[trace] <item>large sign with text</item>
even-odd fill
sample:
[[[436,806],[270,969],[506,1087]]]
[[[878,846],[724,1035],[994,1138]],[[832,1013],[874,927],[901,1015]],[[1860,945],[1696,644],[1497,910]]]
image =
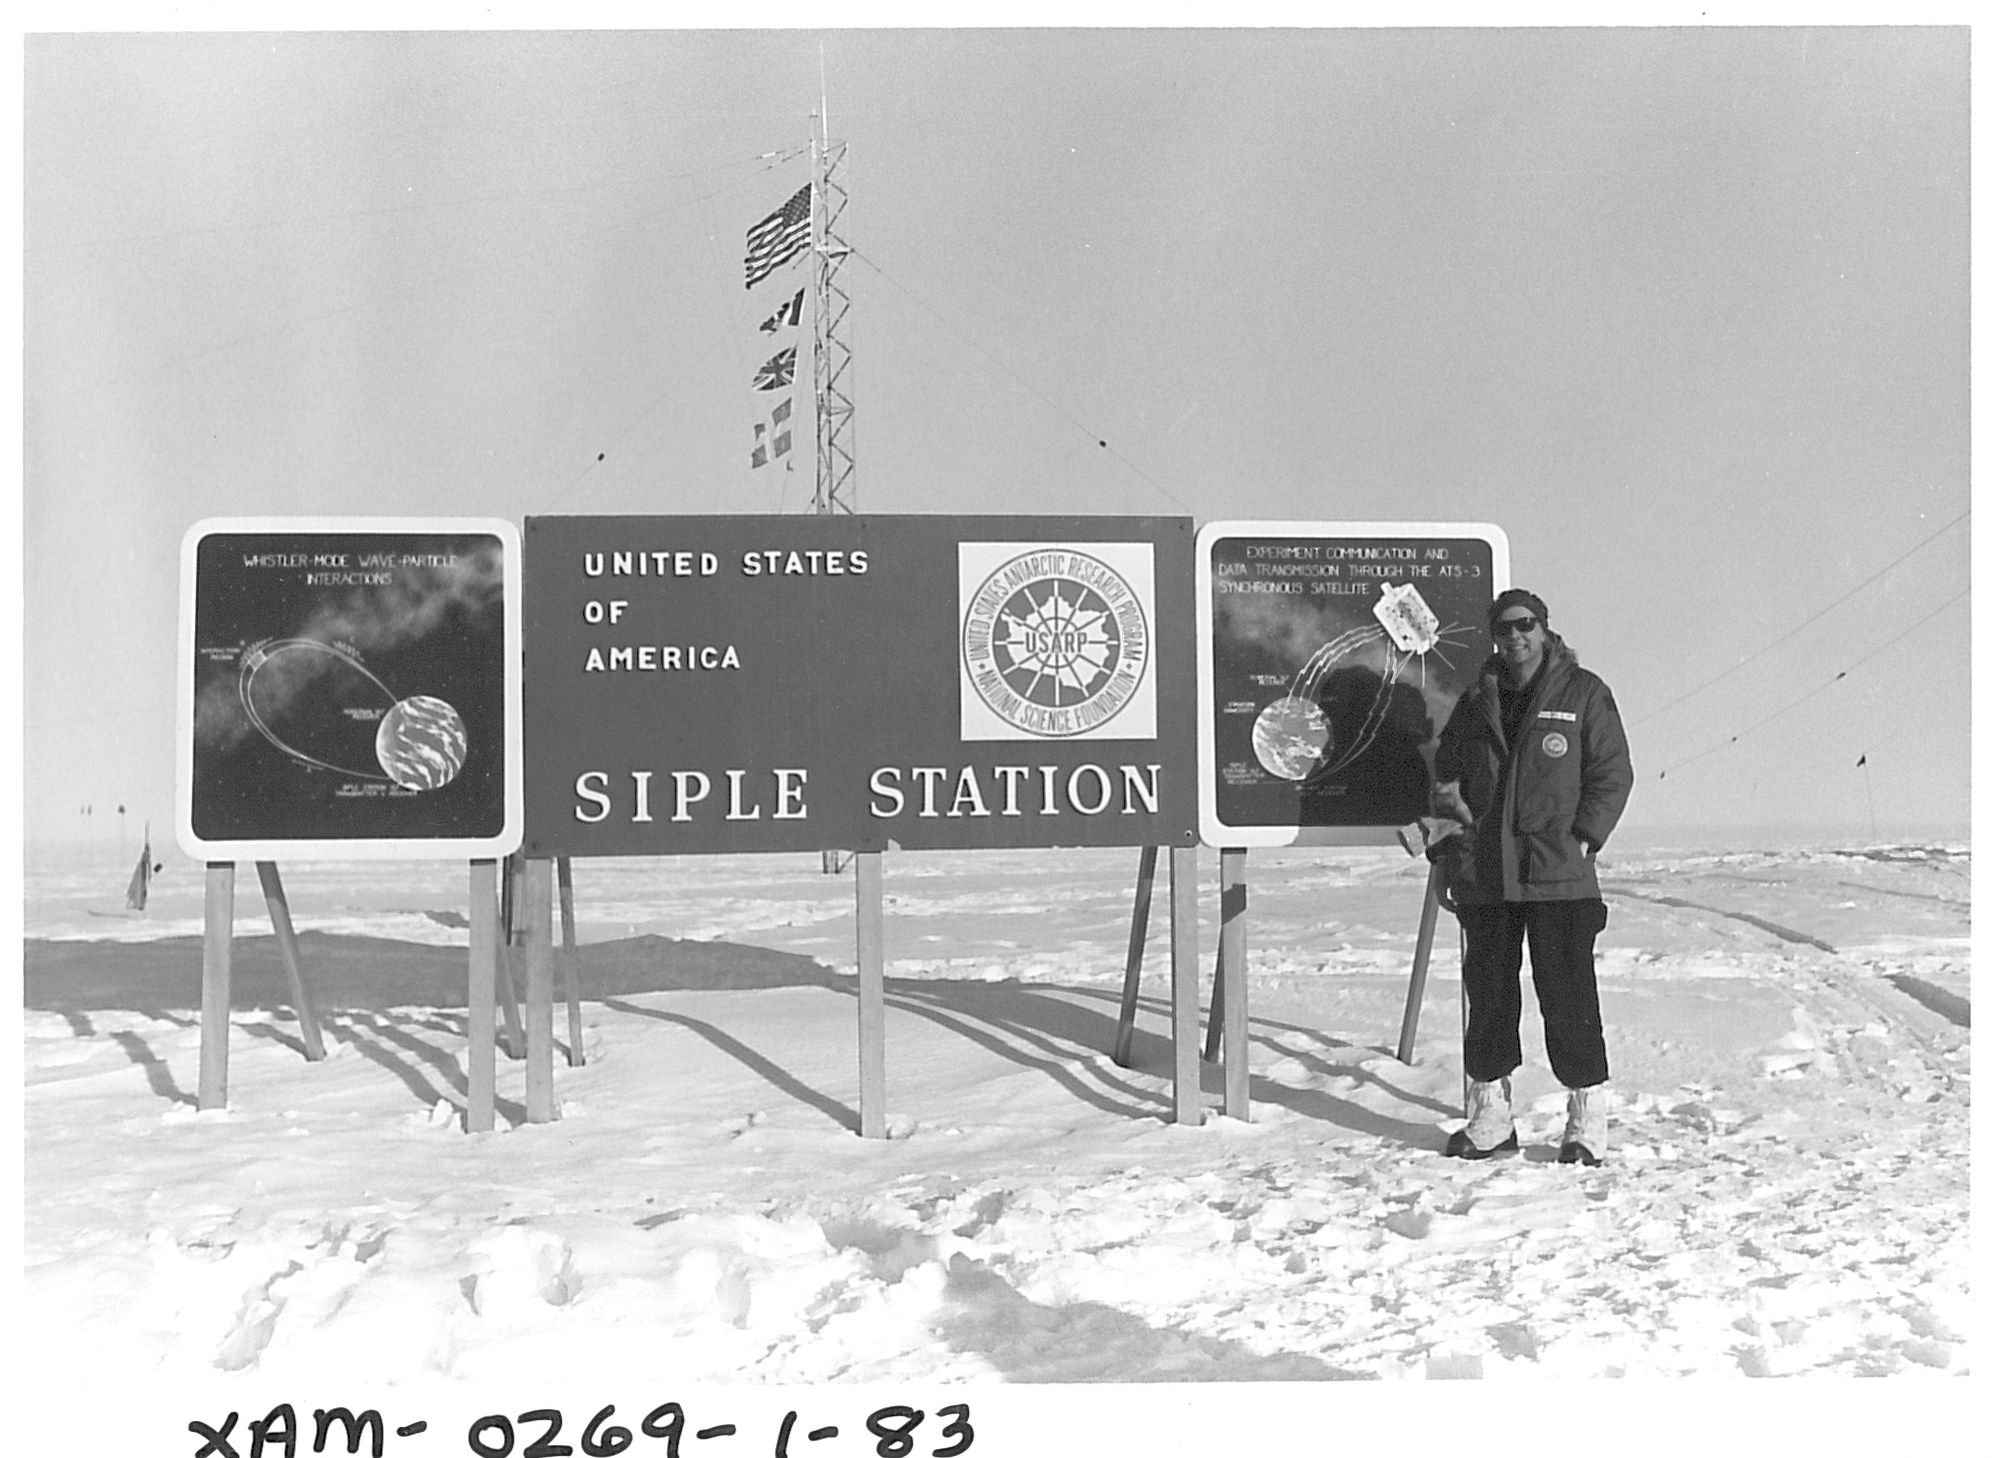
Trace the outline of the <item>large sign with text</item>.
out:
[[[893,516],[529,517],[526,522],[526,854],[537,857],[782,850],[1189,844],[1195,833],[1192,522],[1174,518]]]
[[[1446,718],[1489,654],[1487,607],[1508,584],[1508,545],[1502,530],[1490,524],[1210,522],[1198,534],[1196,556],[1200,834],[1208,844],[1236,846],[1388,843],[1395,828],[1427,813],[1434,750]]]
[[[183,537],[175,828],[184,851],[200,859],[497,857],[517,849],[522,825],[520,759],[520,547],[514,525],[497,519],[209,519]]]

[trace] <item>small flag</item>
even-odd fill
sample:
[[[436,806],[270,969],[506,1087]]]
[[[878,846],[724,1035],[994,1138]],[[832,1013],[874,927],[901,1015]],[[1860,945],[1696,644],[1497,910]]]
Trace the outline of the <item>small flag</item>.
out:
[[[775,407],[768,424],[755,423],[755,445],[751,454],[751,468],[758,468],[790,452],[793,444],[792,411],[792,399],[786,398]]]
[[[143,912],[146,907],[150,879],[152,872],[152,854],[150,849],[148,824],[142,850],[127,887],[127,909]]]
[[[799,288],[792,300],[782,306],[758,326],[761,332],[774,333],[780,328],[796,326],[799,322],[805,289]]]
[[[810,244],[811,185],[806,183],[779,209],[750,228],[746,236],[748,250],[744,259],[747,288],[752,288],[778,268],[805,252]]]
[[[754,389],[765,391],[774,390],[791,384],[794,376],[797,348],[792,346],[779,352],[765,363],[757,372],[754,382]]]
[[[1856,767],[1864,767],[1867,763],[1867,752],[1860,756],[1856,763]]]

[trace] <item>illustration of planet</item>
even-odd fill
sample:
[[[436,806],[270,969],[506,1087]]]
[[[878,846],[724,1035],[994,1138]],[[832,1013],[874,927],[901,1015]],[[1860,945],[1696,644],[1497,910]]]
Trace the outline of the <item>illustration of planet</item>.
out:
[[[383,717],[376,735],[375,750],[382,767],[395,784],[416,791],[434,790],[449,784],[464,766],[467,750],[467,732],[462,718],[450,703],[432,696],[416,695],[398,701]]]
[[[1287,695],[1265,707],[1256,718],[1251,739],[1257,759],[1270,773],[1296,782],[1304,779],[1326,754],[1331,740],[1330,722],[1315,702]]]

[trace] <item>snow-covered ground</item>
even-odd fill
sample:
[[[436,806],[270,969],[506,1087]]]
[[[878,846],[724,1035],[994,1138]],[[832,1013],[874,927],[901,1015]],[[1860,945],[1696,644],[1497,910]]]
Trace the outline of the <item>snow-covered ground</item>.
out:
[[[332,1056],[306,1062],[251,868],[239,880],[230,1108],[197,1112],[200,869],[174,855],[144,918],[120,914],[122,871],[98,855],[31,855],[27,869],[25,1058],[26,1328],[53,1369],[243,1393],[461,1390],[476,1411],[530,1409],[535,1390],[582,1386],[636,1421],[665,1373],[677,1384],[917,1384],[1066,1383],[1266,1383],[1340,1379],[1875,1375],[1922,1383],[1969,1373],[1969,852],[1960,845],[1606,854],[1601,973],[1616,1102],[1610,1162],[1591,1170],[1551,1162],[1562,1109],[1528,997],[1522,1157],[1472,1166],[1437,1154],[1459,1114],[1457,943],[1444,915],[1413,1065],[1394,1058],[1425,866],[1388,850],[1257,852],[1248,861],[1252,1121],[1219,1115],[1220,1069],[1207,1067],[1204,1126],[1171,1124],[1166,888],[1160,877],[1131,1068],[1111,1060],[1137,853],[1085,851],[887,857],[887,1140],[859,1139],[852,884],[806,856],[576,863],[585,1064],[557,1063],[558,1123],[523,1125],[523,1065],[501,1058],[499,1133],[463,1134],[464,867],[287,865],[285,877]],[[1201,1003],[1210,996],[1216,870],[1205,857]],[[796,1429],[790,1451],[875,1451]],[[932,1405],[919,1454],[948,1444]]]

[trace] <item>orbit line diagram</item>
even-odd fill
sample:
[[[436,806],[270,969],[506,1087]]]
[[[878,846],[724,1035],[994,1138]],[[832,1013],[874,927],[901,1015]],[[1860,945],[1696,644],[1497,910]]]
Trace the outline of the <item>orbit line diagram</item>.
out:
[[[1444,641],[1465,641],[1460,623],[1443,626],[1414,585],[1383,582],[1379,599],[1371,607],[1376,622],[1348,629],[1317,648],[1292,677],[1283,696],[1264,707],[1253,722],[1252,741],[1256,758],[1270,774],[1298,783],[1323,780],[1349,767],[1372,746],[1385,719],[1392,689],[1408,666],[1418,660],[1425,688],[1426,656],[1431,652],[1451,668],[1455,666],[1439,648]],[[1383,645],[1383,660],[1378,687],[1354,735],[1342,746],[1333,743],[1330,720],[1316,701],[1318,692],[1332,668],[1375,644]]]
[[[353,778],[419,792],[439,789],[452,782],[465,764],[469,739],[463,719],[449,702],[427,694],[399,698],[353,654],[333,644],[311,638],[285,638],[256,641],[243,654],[236,690],[245,716],[266,741],[295,762]],[[291,745],[273,728],[264,710],[280,711],[289,700],[282,683],[293,664],[308,678],[342,665],[375,687],[387,705],[374,739],[375,765],[368,767],[332,763]],[[257,678],[274,667],[278,685],[265,694],[265,705],[258,706]],[[334,663],[298,662],[298,655],[324,656]]]

